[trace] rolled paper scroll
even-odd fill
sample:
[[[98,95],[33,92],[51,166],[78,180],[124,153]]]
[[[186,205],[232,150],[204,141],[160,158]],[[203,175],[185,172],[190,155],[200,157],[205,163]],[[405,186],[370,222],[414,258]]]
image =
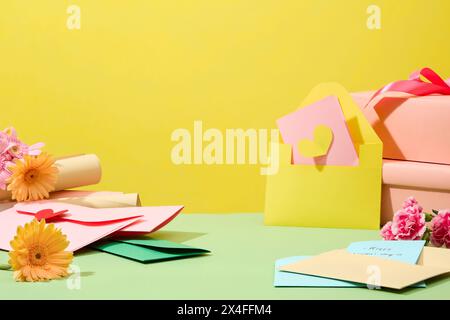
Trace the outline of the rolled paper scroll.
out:
[[[94,208],[108,208],[131,207],[141,206],[139,194],[135,193],[110,192],[100,191],[70,190],[51,192],[49,200]],[[9,200],[0,201],[0,212],[10,208],[17,204],[17,202]]]
[[[99,183],[101,178],[101,167],[99,158],[93,154],[82,155],[60,158],[55,161],[55,164],[59,171],[57,181],[55,185],[55,191],[57,191],[79,187],[91,185]]]
[[[86,154],[84,155],[80,155],[67,157],[57,158],[54,165],[58,168],[58,178],[56,182],[54,191],[58,191],[68,189],[86,186],[96,184],[101,180],[101,167],[99,158],[93,154]],[[4,190],[0,190],[0,200],[11,200],[11,193]]]
[[[93,191],[71,190],[53,192],[49,198],[55,201],[95,208],[108,208],[141,206],[139,194],[135,193],[110,192],[104,191]]]

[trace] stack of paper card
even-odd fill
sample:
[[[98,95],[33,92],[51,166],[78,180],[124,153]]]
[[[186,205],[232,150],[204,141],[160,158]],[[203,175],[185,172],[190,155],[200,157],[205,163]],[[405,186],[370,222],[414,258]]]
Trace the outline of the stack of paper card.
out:
[[[10,242],[13,238],[18,226],[22,226],[36,218],[40,219],[44,218],[48,223],[54,223],[67,237],[70,243],[67,250],[76,251],[87,246],[106,252],[141,262],[149,262],[180,258],[208,253],[208,250],[193,248],[185,245],[159,240],[139,237],[142,235],[154,232],[162,228],[175,218],[183,210],[183,205],[165,206],[141,207],[138,194],[126,194],[118,192],[64,191],[52,193],[52,198],[48,200],[19,203],[12,202],[4,203],[0,215],[0,250],[10,250]]]
[[[57,158],[55,165],[58,170],[57,178],[49,199],[22,203],[18,203],[12,200],[11,192],[0,190],[0,250],[11,250],[10,241],[14,238],[18,227],[23,226],[34,219],[44,219],[48,223],[53,223],[69,239],[68,251],[76,251],[87,246],[106,252],[141,262],[149,262],[180,258],[207,253],[208,250],[193,248],[185,245],[147,238],[143,239],[135,237],[157,231],[174,219],[183,209],[183,205],[142,207],[137,193],[126,194],[121,192],[70,190],[74,188],[83,187],[99,183],[101,179],[102,172],[99,158],[93,154]],[[125,238],[116,239],[120,236]]]
[[[329,251],[313,257],[303,256],[298,256],[280,259],[276,261],[274,286],[281,287],[384,287],[396,289],[402,289],[409,286],[425,287],[424,280],[450,272],[450,250],[430,247],[424,247],[426,241],[384,241],[369,241],[352,243],[347,249]]]

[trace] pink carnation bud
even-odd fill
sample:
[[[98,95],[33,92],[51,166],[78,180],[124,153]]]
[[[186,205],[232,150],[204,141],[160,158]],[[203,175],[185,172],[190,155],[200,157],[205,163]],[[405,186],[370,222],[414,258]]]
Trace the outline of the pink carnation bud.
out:
[[[420,211],[424,210],[423,209],[419,204],[417,200],[413,197],[412,196],[408,198],[404,201],[404,202],[402,206],[403,209],[406,209],[411,207],[415,207],[419,208]]]

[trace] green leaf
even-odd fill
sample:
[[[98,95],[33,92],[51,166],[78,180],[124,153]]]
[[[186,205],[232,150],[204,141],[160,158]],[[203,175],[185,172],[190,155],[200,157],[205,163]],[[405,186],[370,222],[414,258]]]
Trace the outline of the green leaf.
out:
[[[424,212],[425,214],[425,221],[428,222],[429,222],[433,219],[434,215],[429,213]]]
[[[432,212],[437,215],[439,211],[434,209],[432,209]]]

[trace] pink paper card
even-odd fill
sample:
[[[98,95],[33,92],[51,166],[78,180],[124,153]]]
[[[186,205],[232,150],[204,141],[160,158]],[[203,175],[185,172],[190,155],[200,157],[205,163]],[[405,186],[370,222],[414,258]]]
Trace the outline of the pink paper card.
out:
[[[51,213],[46,215],[49,223],[54,223],[56,228],[60,228],[67,237],[70,242],[69,246],[67,250],[71,251],[75,251],[84,247],[96,241],[115,234],[119,231],[123,235],[139,233],[149,233],[158,230],[172,220],[183,208],[183,206],[141,207],[107,208],[97,209],[65,203],[50,201],[38,201],[27,203],[18,203],[13,207],[0,212],[0,249],[6,250],[10,250],[10,242],[16,233],[18,226],[22,226],[34,219],[37,216],[41,216],[43,210],[61,214],[56,215]]]
[[[281,134],[284,143],[292,145],[293,151],[292,164],[355,166],[359,163],[358,156],[353,144],[338,98],[334,96],[329,96],[308,106],[299,109],[277,120],[277,124]]]

